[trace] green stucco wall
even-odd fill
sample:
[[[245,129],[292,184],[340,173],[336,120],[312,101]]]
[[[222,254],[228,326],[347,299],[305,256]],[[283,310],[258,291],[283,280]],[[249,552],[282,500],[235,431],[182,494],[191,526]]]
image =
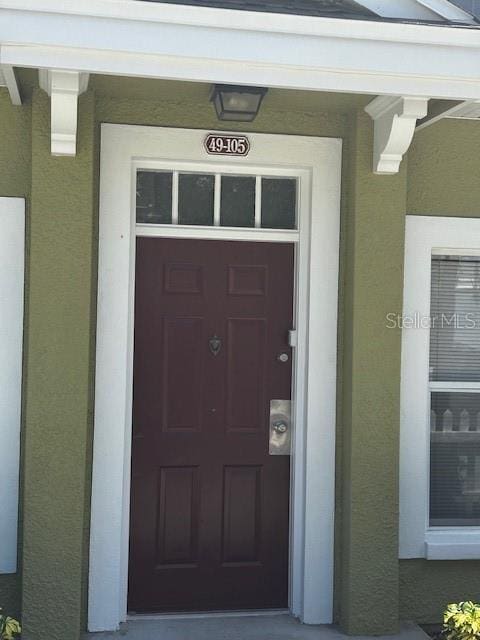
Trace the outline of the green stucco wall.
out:
[[[448,600],[480,596],[479,563],[452,562],[398,561],[398,476],[400,333],[386,328],[385,314],[401,311],[405,213],[475,215],[480,211],[480,180],[475,161],[480,135],[474,123],[444,122],[419,133],[398,176],[374,176],[371,171],[373,124],[360,108],[368,99],[271,91],[256,121],[236,128],[245,131],[339,137],[344,139],[339,341],[335,606],[336,618],[349,633],[395,632],[399,617],[423,622],[436,621]],[[95,77],[79,105],[78,157],[52,159],[49,148],[49,100],[38,88],[23,108],[11,107],[6,91],[0,91],[0,121],[3,139],[0,148],[0,195],[23,195],[29,198],[23,456],[23,539],[20,544],[24,584],[16,576],[0,576],[0,604],[18,611],[22,597],[25,638],[44,638],[45,617],[54,620],[48,639],[76,640],[85,627],[87,596],[96,288],[98,151],[101,122],[210,129],[221,129],[208,101],[208,86]]]
[[[407,209],[409,214],[463,216],[475,217],[480,215],[480,172],[479,167],[480,129],[477,122],[453,120],[444,120],[417,133],[408,154],[408,188]]]
[[[30,192],[31,168],[31,108],[29,103],[22,108],[12,106],[7,90],[0,88],[0,196],[21,197],[28,198]],[[0,575],[0,607],[18,616],[21,608],[21,583],[19,570],[18,575]],[[21,543],[21,526],[22,512],[20,509],[20,545]],[[21,555],[18,562],[21,564]],[[27,225],[28,223],[28,210],[27,212]]]
[[[341,613],[340,620],[343,628],[351,634],[396,632],[398,624],[398,487],[400,333],[386,328],[385,314],[402,306],[402,289],[403,239],[406,201],[406,170],[404,165],[397,176],[374,176],[371,171],[372,155],[372,123],[366,114],[360,112],[352,122],[353,132],[347,179],[350,185],[346,231],[344,384],[343,425],[343,499]]]
[[[408,155],[408,185],[407,212],[411,214],[479,217],[480,213],[480,174],[479,167],[480,129],[477,123],[467,121],[445,120],[417,133]],[[434,623],[440,621],[442,611],[448,602],[471,599],[480,602],[480,561],[439,561],[409,560],[400,562],[400,612],[402,617],[428,623]]]
[[[286,105],[283,92],[267,97],[257,119],[252,123],[245,123],[237,126],[233,123],[222,123],[218,121],[208,100],[208,87],[201,87],[193,96],[187,85],[178,85],[179,100],[172,100],[175,90],[165,91],[165,86],[160,90],[154,82],[133,80],[129,81],[98,77],[93,79],[92,86],[96,93],[96,117],[98,126],[103,122],[118,124],[132,124],[209,129],[221,129],[284,134],[334,137],[343,138],[344,175],[348,175],[348,164],[351,130],[351,112],[358,100],[342,96],[340,103],[331,104],[329,99],[309,100],[308,109],[299,109],[304,102],[301,92],[294,92]],[[337,507],[336,552],[338,560],[335,569],[335,616],[339,619],[341,607],[340,589],[341,581],[341,501],[342,487],[341,474],[337,473]],[[342,431],[341,427],[342,399],[339,392],[338,406],[337,468],[342,468]],[[345,233],[347,221],[346,210],[348,199],[348,181],[344,180],[342,186],[342,238]],[[339,349],[341,353],[343,340],[343,312],[339,312]],[[340,280],[340,310],[343,304],[343,275]],[[340,371],[343,363],[341,356],[338,361]],[[344,265],[342,259],[340,267],[342,274]],[[342,242],[342,254],[345,247]]]
[[[50,113],[49,100],[44,92],[37,90],[33,94],[32,117],[32,178],[30,234],[29,302],[27,320],[28,331],[24,463],[23,577],[22,598],[24,634],[26,638],[77,638],[80,632],[85,608],[83,582],[87,551],[85,537],[90,471],[88,464],[91,436],[92,380],[91,356],[94,321],[93,295],[95,290],[94,265],[94,101],[91,92],[80,99],[78,148],[76,158],[53,158],[50,153]]]

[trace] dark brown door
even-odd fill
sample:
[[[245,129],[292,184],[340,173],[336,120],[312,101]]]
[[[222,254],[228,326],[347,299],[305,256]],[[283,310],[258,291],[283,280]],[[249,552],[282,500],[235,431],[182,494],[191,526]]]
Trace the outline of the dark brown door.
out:
[[[141,238],[137,240],[136,278],[134,384],[130,557],[129,566],[129,610],[139,612],[183,611],[287,607],[289,515],[289,456],[269,456],[269,399],[290,399],[291,379],[291,354],[287,339],[292,324],[293,276],[293,245],[286,244]],[[283,353],[289,354],[287,363],[277,357]]]

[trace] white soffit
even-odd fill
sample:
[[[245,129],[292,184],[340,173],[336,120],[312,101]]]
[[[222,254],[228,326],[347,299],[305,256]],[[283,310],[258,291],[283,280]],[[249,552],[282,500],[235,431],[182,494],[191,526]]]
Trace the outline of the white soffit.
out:
[[[451,112],[446,115],[447,118],[474,119],[480,118],[480,101],[471,101],[465,102],[460,105],[455,109],[452,109]]]
[[[447,20],[463,22],[467,24],[475,24],[474,18],[467,12],[454,5],[447,0],[356,0],[357,3],[372,11],[381,17],[402,19],[409,20],[437,20],[441,22]]]
[[[449,103],[445,104],[440,101],[438,104],[433,103],[433,109],[429,110],[427,117],[420,119],[416,127],[416,131],[424,129],[444,119],[463,119],[476,120],[480,119],[480,100],[468,100],[455,103]]]
[[[448,0],[417,0],[418,3],[434,11],[445,19],[454,21],[467,22],[471,24],[477,24],[473,16],[469,12],[465,11]]]
[[[404,95],[459,100],[480,99],[480,29],[372,21],[350,20],[232,10],[126,0],[90,0],[87,4],[71,0],[0,0],[0,63],[35,68],[41,67],[84,72],[206,82],[222,82],[308,90],[364,93],[376,95]]]

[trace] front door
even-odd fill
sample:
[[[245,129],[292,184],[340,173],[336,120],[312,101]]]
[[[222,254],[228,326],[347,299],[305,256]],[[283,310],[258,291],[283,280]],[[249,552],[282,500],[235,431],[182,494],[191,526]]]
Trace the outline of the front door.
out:
[[[288,345],[288,331],[292,326],[294,257],[293,244],[281,243],[167,239],[141,237],[137,239],[136,274],[131,517],[129,573],[129,611],[134,612],[190,611],[287,607],[288,601],[289,455],[269,455],[269,416],[271,399],[289,399],[291,390],[291,351]]]

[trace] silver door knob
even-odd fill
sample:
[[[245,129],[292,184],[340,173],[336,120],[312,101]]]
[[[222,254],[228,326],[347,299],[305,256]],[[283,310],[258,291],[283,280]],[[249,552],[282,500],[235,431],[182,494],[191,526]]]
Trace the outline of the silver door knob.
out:
[[[283,434],[287,432],[288,426],[286,423],[287,422],[279,421],[275,423],[274,422],[273,428],[276,433]]]

